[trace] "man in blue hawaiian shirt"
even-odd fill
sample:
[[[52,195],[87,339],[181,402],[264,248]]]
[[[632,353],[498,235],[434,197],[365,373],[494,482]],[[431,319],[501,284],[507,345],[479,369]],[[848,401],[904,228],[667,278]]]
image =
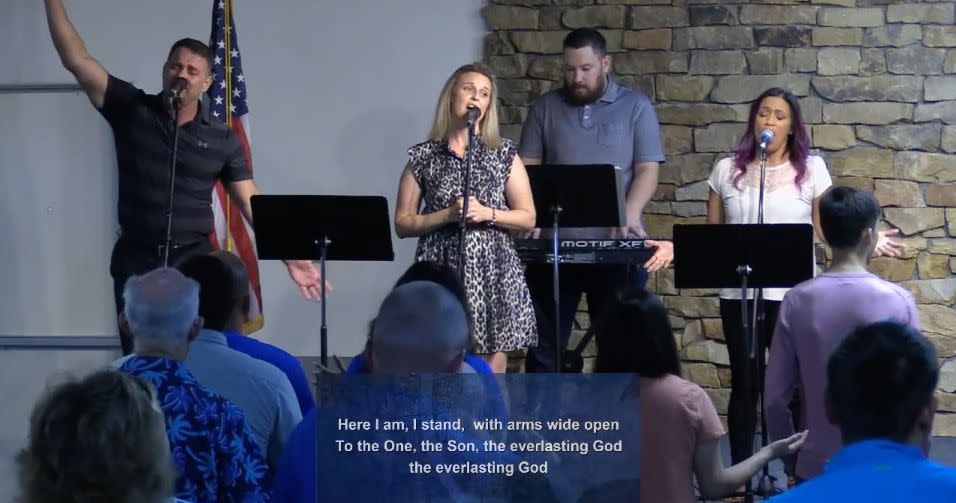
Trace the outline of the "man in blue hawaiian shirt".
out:
[[[186,358],[190,343],[195,339],[202,325],[202,318],[198,316],[199,285],[174,269],[162,268],[131,279],[125,284],[125,306],[120,322],[128,328],[134,339],[134,355],[122,363],[120,370],[152,382],[158,392],[158,400],[164,413],[169,444],[178,471],[175,496],[196,503],[227,501],[256,502],[269,501],[270,482],[265,459],[252,434],[240,409],[221,396],[201,386],[181,362]]]

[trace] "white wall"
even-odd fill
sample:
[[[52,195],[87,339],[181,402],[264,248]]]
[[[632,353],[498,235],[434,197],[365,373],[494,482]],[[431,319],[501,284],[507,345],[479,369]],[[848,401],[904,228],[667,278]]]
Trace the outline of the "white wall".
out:
[[[479,13],[482,0],[422,0],[395,2],[384,0],[343,0],[319,2],[300,0],[301,8],[278,16],[274,3],[243,1],[239,32],[253,110],[253,156],[262,190],[273,193],[359,194],[386,195],[393,212],[398,178],[407,158],[406,147],[423,140],[431,121],[435,100],[447,76],[460,64],[479,58],[483,26]],[[328,300],[329,352],[349,355],[361,349],[367,325],[384,293],[413,258],[415,240],[399,240],[393,235],[396,251],[395,263],[335,263],[328,270],[335,291]],[[319,306],[301,300],[281,264],[266,263],[263,285],[267,324],[264,334],[298,355],[318,355]],[[254,42],[271,38],[275,43],[258,45]]]
[[[261,2],[241,0],[236,3],[239,37],[250,98],[254,168],[260,186],[265,193],[386,195],[393,211],[397,181],[407,146],[423,139],[441,83],[456,66],[479,57],[483,27],[479,12],[481,0],[423,0],[396,2],[381,0]],[[114,333],[107,265],[115,229],[115,167],[108,127],[80,93],[58,94],[2,95],[0,149],[7,203],[2,205],[2,219],[22,238],[1,245],[0,277],[15,279],[20,294],[17,307],[0,307],[0,335],[108,335]],[[184,35],[208,40],[211,3],[188,0],[155,3],[108,0],[66,1],[68,11],[92,54],[111,72],[153,92],[159,87],[161,66],[170,42]],[[364,326],[389,283],[412,258],[414,240],[396,241],[396,263],[335,263],[328,270],[335,289],[328,303],[330,351],[345,354],[358,350]],[[33,82],[70,83],[73,78],[61,68],[47,33],[41,3],[36,0],[7,0],[0,8],[0,57],[0,85]],[[260,334],[298,354],[317,354],[318,305],[302,301],[280,263],[261,263],[267,329]],[[66,229],[95,229],[95,233],[66,233]]]
[[[261,190],[275,194],[355,194],[387,196],[393,212],[398,177],[406,159],[406,147],[425,138],[439,89],[454,67],[479,58],[484,27],[479,12],[483,0],[289,0],[282,2],[235,0],[236,16],[251,109],[253,163]],[[112,296],[107,266],[115,228],[115,167],[108,127],[79,94],[0,95],[0,182],[7,205],[0,201],[0,225],[5,233],[15,229],[19,238],[0,241],[0,278],[7,287],[0,306],[0,336],[41,335],[113,335]],[[159,88],[162,63],[171,43],[182,36],[209,40],[211,0],[169,0],[158,2],[115,0],[66,0],[66,7],[92,54],[110,71],[154,93]],[[0,501],[12,501],[11,457],[25,437],[27,414],[48,376],[60,369],[87,370],[113,358],[112,352],[0,351],[0,389],[6,405],[0,414]],[[366,325],[388,288],[413,258],[415,240],[399,240],[393,235],[397,260],[392,263],[330,263],[328,271],[335,288],[328,300],[329,352],[349,356],[362,348]],[[73,77],[62,69],[49,38],[40,0],[3,0],[0,9],[0,85],[32,82],[71,83]],[[280,263],[260,263],[267,327],[258,335],[299,355],[318,355],[319,305],[302,300]],[[88,231],[64,233],[67,228]]]

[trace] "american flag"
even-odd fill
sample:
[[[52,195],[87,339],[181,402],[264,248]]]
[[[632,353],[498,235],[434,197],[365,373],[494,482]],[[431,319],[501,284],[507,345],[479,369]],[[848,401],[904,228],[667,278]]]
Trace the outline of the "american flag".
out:
[[[250,131],[245,79],[242,69],[231,0],[213,0],[210,46],[214,52],[214,80],[208,91],[211,114],[229,125],[242,143],[249,169],[252,173],[250,145]],[[244,220],[239,209],[231,200],[221,183],[217,182],[213,194],[214,230],[210,238],[215,249],[223,249],[237,254],[245,264],[248,272],[250,295],[250,309],[245,321],[243,332],[247,334],[259,330],[263,325],[261,286],[253,230]]]

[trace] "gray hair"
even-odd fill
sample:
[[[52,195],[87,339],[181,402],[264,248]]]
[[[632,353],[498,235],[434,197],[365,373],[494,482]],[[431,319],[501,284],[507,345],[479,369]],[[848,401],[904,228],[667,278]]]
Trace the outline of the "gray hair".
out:
[[[125,303],[124,315],[129,325],[130,331],[135,339],[148,339],[153,343],[166,347],[177,344],[185,340],[198,316],[199,304],[199,285],[196,281],[186,277],[176,269],[163,267],[140,276],[133,276],[126,282],[123,294]]]
[[[81,379],[71,379],[49,389],[35,405],[31,414],[27,445],[16,457],[21,490],[20,502],[29,503],[127,502],[160,503],[168,502],[174,491],[176,472],[170,454],[162,411],[155,402],[155,388],[143,379],[112,370],[101,370]]]
[[[460,300],[445,287],[429,281],[413,281],[396,287],[383,301],[375,320],[371,345],[375,371],[385,373],[442,372],[456,357],[465,355],[470,335],[470,328],[468,316]]]

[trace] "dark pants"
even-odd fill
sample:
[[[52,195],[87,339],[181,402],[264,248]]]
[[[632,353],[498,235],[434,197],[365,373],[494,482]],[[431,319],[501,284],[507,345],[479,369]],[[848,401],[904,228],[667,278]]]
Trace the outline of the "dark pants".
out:
[[[115,244],[111,256],[110,271],[114,284],[114,298],[117,315],[123,312],[124,306],[123,290],[127,281],[131,276],[140,275],[162,266],[163,262],[163,257],[157,245],[151,245],[120,237]],[[174,267],[192,256],[211,253],[212,249],[209,239],[200,239],[184,243],[174,242],[169,253],[169,267]],[[123,355],[129,354],[133,351],[132,338],[119,327],[119,332]]]
[[[749,358],[749,349],[751,342],[743,332],[741,324],[741,300],[720,299],[720,313],[730,362],[732,387],[728,413],[728,424],[732,463],[739,463],[753,454],[758,411],[757,394],[763,391],[765,360],[763,353],[757,353],[761,363],[761,374],[757,374],[756,361]],[[764,316],[757,321],[759,345],[760,349],[765,351],[769,349],[771,343],[780,305],[779,301],[763,300]],[[799,425],[798,401],[790,404],[795,425]],[[748,320],[752,321],[753,299],[747,302]]]
[[[592,325],[597,321],[601,312],[615,291],[624,287],[645,287],[648,277],[647,271],[641,266],[593,264],[566,264],[560,266],[559,291],[560,349],[566,349],[582,293],[587,295],[588,313]],[[555,372],[555,351],[553,289],[553,267],[546,264],[531,264],[526,267],[525,275],[538,318],[538,345],[528,349],[526,360],[526,372]]]

